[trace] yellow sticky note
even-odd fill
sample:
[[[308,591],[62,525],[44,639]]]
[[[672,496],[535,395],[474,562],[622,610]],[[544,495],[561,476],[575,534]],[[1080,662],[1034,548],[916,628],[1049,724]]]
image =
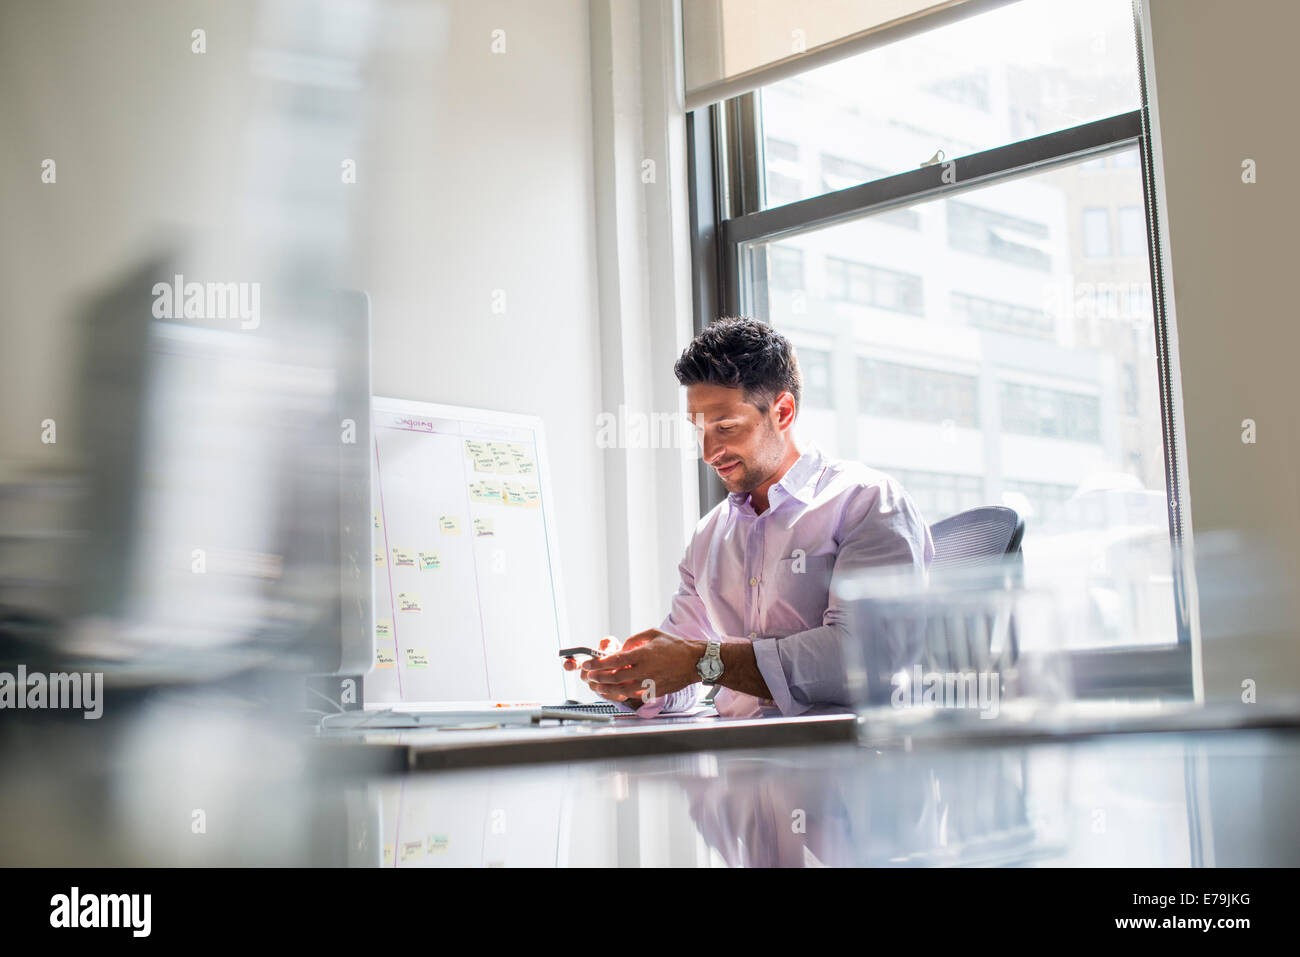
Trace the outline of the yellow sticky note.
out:
[[[416,559],[414,554],[407,549],[394,547],[393,550],[393,557],[394,567],[408,567],[412,568],[416,567]]]
[[[419,554],[419,567],[423,570],[435,570],[440,569],[441,565],[439,556],[437,552],[431,552],[421,551]]]
[[[385,565],[385,556],[382,549],[376,549],[374,553],[374,561],[376,566],[381,566]]]
[[[528,506],[535,507],[540,505],[540,492],[537,488],[524,487],[522,494],[523,496],[523,505]]]
[[[449,847],[449,837],[446,835],[428,835],[427,840],[427,854],[443,853],[447,851]]]
[[[469,493],[472,502],[488,504],[499,503],[503,502],[503,494],[500,484],[494,480],[483,480],[478,482],[471,483],[469,487]]]
[[[521,505],[525,504],[524,495],[524,485],[515,482],[507,480],[503,482],[503,493],[505,503],[509,505]]]
[[[460,534],[460,529],[459,519],[454,516],[444,516],[439,517],[439,526],[443,534]]]
[[[476,458],[485,455],[487,451],[486,443],[467,439],[465,442],[465,452],[467,457],[472,458]]]
[[[399,610],[403,612],[414,612],[418,613],[422,611],[422,607],[419,596],[414,593],[399,593],[398,598]]]
[[[393,844],[385,844],[383,850],[383,862],[385,867],[391,867],[393,863],[395,849]]]
[[[392,635],[391,621],[387,619],[377,619],[375,631],[377,638],[390,638]]]
[[[373,527],[376,529],[381,529],[381,524],[380,513],[376,511],[373,514]]]
[[[424,840],[416,840],[412,841],[403,841],[401,847],[401,861],[406,862],[423,856],[425,844]]]
[[[494,536],[494,523],[492,519],[484,518],[475,518],[473,521],[474,533],[476,537],[483,537]]]
[[[375,667],[378,669],[386,669],[395,667],[396,659],[395,653],[393,649],[380,646],[376,650],[376,658]]]
[[[421,648],[409,648],[405,648],[406,664],[407,668],[426,668],[428,665],[428,657],[426,651]]]

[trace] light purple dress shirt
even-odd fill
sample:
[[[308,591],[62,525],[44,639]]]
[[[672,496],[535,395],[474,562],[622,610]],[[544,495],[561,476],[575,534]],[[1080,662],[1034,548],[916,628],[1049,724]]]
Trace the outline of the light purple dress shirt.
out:
[[[856,462],[829,459],[811,445],[768,492],[769,508],[760,515],[755,512],[748,493],[732,493],[699,522],[680,566],[680,586],[660,630],[676,636],[707,640],[746,639],[753,643],[758,667],[772,695],[768,701],[721,687],[713,704],[725,716],[758,716],[773,705],[785,716],[850,705],[841,647],[846,615],[830,589],[832,579],[871,566],[912,565],[924,575],[935,554],[930,532],[918,509],[896,479]],[[637,712],[645,716],[691,708],[706,687],[698,684],[648,702]]]

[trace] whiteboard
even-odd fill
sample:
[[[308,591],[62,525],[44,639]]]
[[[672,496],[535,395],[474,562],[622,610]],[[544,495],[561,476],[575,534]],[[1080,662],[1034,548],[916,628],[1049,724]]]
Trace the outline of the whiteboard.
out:
[[[375,571],[375,666],[365,677],[364,704],[555,704],[565,700],[565,678],[557,652],[566,630],[542,424],[536,417],[376,397],[372,403],[374,507],[372,530]]]

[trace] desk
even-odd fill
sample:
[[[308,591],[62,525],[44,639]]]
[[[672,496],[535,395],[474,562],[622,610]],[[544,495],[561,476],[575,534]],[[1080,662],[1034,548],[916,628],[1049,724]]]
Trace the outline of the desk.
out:
[[[842,865],[915,866],[962,864],[1161,866],[1299,865],[1300,730],[1293,725],[1209,730],[1184,724],[1214,716],[1187,712],[1155,732],[1110,721],[1102,730],[1121,733],[954,736],[949,732],[849,741],[852,717],[715,723],[712,730],[637,722],[620,731],[538,729],[532,741],[556,756],[589,747],[586,757],[525,764],[471,764],[465,739],[433,751],[419,737],[347,751],[373,760],[369,767],[349,767],[302,730],[224,696],[205,702],[192,694],[156,694],[133,704],[111,699],[101,722],[41,712],[11,713],[0,726],[0,820],[12,823],[0,853],[4,865],[160,866],[257,865],[433,866]],[[407,772],[412,753],[447,763],[443,770]],[[208,832],[192,830],[195,809],[204,811]],[[521,747],[506,739],[494,762]]]
[[[320,863],[404,867],[483,866],[934,866],[938,865],[1243,866],[1300,864],[1300,822],[1294,812],[1294,795],[1300,792],[1300,733],[1293,729],[1108,735],[1062,742],[998,742],[975,748],[936,742],[912,750],[829,743],[818,746],[712,751],[392,776],[345,788],[348,830],[319,835]]]
[[[429,771],[498,765],[577,761],[746,748],[844,743],[854,740],[857,722],[854,714],[839,714],[741,719],[717,717],[661,717],[649,720],[623,719],[608,724],[547,722],[537,727],[504,727],[487,730],[448,730],[426,729],[407,731],[337,732],[321,736],[322,762],[341,761],[344,767],[369,771]]]

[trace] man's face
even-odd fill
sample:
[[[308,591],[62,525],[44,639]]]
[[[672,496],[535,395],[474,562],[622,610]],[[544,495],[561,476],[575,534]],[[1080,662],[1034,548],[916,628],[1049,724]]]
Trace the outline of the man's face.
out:
[[[769,479],[780,466],[785,452],[782,435],[777,425],[778,415],[775,405],[764,413],[745,400],[743,389],[697,383],[687,388],[688,415],[695,426],[705,463],[713,468],[728,492],[750,493]]]

